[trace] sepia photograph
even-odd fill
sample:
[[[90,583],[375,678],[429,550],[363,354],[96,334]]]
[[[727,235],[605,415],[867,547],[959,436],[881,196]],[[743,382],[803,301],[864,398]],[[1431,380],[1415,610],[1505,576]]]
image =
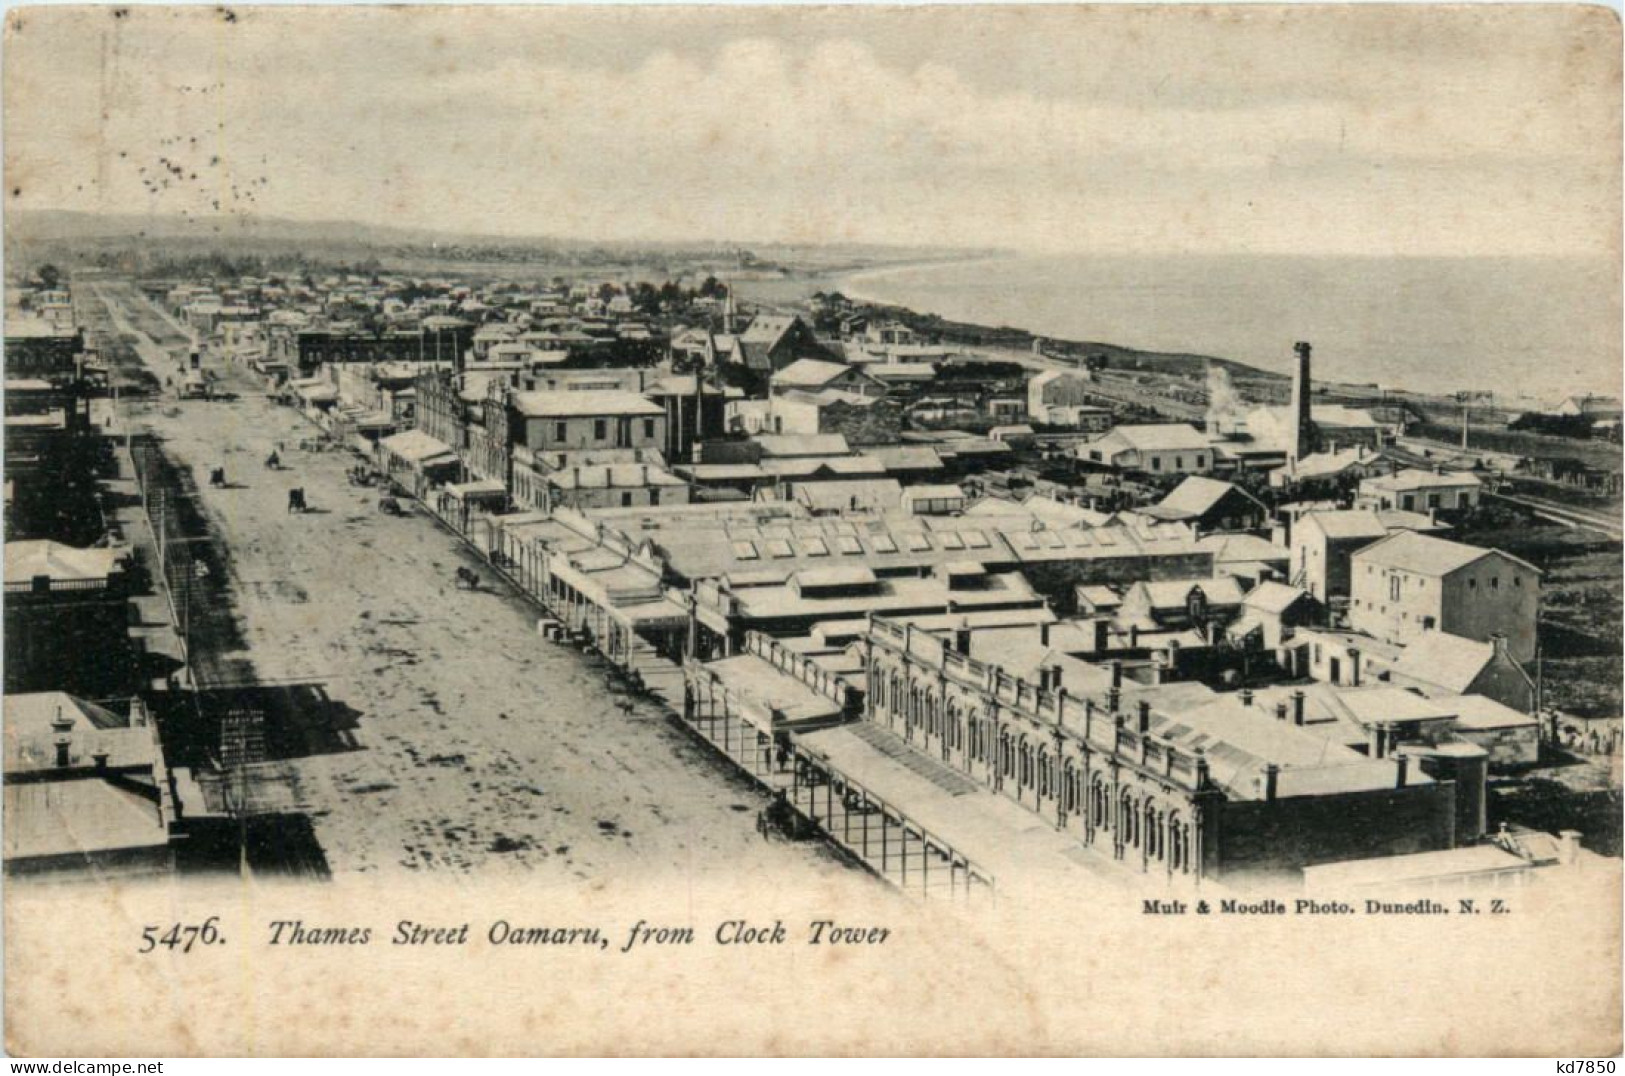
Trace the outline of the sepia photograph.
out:
[[[4,40],[4,1047],[17,1057],[794,1055],[1615,1057],[1621,1049],[1622,471],[1621,18],[1584,5],[189,6],[12,6]]]

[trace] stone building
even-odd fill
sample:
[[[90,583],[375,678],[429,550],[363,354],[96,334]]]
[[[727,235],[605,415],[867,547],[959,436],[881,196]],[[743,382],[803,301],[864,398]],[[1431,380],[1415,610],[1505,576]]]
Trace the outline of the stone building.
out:
[[[1289,874],[1309,864],[1450,848],[1457,842],[1456,782],[1430,778],[1401,751],[1370,757],[1310,733],[1290,718],[1253,705],[1249,692],[1166,715],[1143,693],[1127,706],[1118,685],[1101,697],[1070,695],[1061,673],[1042,667],[1036,684],[969,656],[969,630],[934,634],[874,618],[867,639],[865,720],[892,732],[914,750],[1017,802],[1101,856],[1136,871],[1188,878]]]

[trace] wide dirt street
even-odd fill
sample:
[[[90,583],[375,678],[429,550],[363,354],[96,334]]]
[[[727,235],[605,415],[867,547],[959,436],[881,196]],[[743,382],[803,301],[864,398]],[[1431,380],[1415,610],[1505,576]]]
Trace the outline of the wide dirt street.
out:
[[[380,514],[377,491],[349,485],[345,473],[357,460],[347,452],[305,452],[296,447],[315,430],[291,409],[272,402],[250,371],[216,367],[238,401],[156,400],[128,408],[132,426],[158,435],[169,458],[192,477],[201,514],[224,545],[234,628],[193,640],[200,681],[318,686],[336,704],[297,719],[316,723],[295,738],[305,746],[275,767],[290,793],[291,807],[308,815],[332,873],[408,871],[466,874],[521,870],[544,885],[634,875],[640,881],[723,881],[734,873],[795,888],[843,874],[864,885],[820,845],[765,841],[755,828],[763,801],[753,788],[683,734],[656,705],[616,692],[595,660],[542,640],[535,631],[536,610],[505,590],[470,593],[452,585],[457,565],[475,566],[490,587],[491,574],[419,508],[405,519]],[[303,486],[312,513],[286,514],[287,490]],[[287,471],[268,471],[262,461],[279,442]],[[223,465],[231,488],[211,489],[208,474]],[[131,292],[107,290],[125,304],[136,300]]]

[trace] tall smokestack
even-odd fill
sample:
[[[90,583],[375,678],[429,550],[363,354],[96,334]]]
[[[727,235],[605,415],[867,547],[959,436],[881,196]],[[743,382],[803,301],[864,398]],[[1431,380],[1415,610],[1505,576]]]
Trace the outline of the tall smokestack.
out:
[[[1297,360],[1292,389],[1292,410],[1295,426],[1294,442],[1289,449],[1289,462],[1295,463],[1300,459],[1313,453],[1314,435],[1311,407],[1312,379],[1311,343],[1301,341],[1294,344]]]

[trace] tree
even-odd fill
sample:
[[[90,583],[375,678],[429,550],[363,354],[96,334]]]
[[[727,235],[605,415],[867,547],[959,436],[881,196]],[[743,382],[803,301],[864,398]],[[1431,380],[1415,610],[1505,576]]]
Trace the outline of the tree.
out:
[[[58,287],[61,279],[61,272],[53,263],[46,263],[37,270],[37,275],[46,289],[52,290]]]

